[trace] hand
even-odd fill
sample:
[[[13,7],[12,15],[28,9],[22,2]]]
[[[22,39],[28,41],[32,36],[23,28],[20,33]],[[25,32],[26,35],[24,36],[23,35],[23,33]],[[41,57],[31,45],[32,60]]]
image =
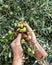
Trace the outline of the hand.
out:
[[[36,37],[33,31],[30,26],[29,26],[27,22],[25,22],[27,31],[27,35],[25,35],[24,38],[27,39],[25,40],[29,42],[28,43],[32,44],[33,46],[34,44],[34,43],[38,42],[37,41]],[[28,40],[27,36],[28,38],[29,34],[31,36],[31,40]],[[26,38],[25,37],[26,36]]]
[[[44,57],[45,58],[48,54],[46,52],[41,46],[38,42],[34,33],[30,26],[25,22],[27,30],[27,35],[29,35],[33,38],[30,40],[29,41],[26,37],[26,39],[28,42],[29,44],[30,42],[31,48],[35,49],[36,47],[35,56],[38,60],[39,59],[42,57]],[[35,44],[35,45],[34,46],[34,44]]]
[[[11,43],[11,47],[13,52],[14,58],[19,59],[17,60],[22,59],[23,59],[23,50],[20,42],[21,40],[21,34],[18,34],[17,38]]]

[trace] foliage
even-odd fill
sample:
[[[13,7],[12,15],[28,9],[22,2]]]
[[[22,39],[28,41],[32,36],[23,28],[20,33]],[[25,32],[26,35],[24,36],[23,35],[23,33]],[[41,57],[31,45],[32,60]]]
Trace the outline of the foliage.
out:
[[[17,37],[14,36],[14,32],[18,22],[21,20],[26,20],[29,24],[33,30],[37,38],[37,39],[42,46],[47,52],[49,54],[47,58],[47,59],[49,62],[52,58],[52,44],[51,46],[52,40],[52,0],[0,0],[0,65],[11,65],[13,56],[12,57],[12,52],[10,46],[10,45],[12,41],[13,40]],[[28,65],[32,65],[33,62],[35,62],[35,59],[30,57],[28,57],[32,59],[31,60],[29,59],[28,61],[27,59],[25,65],[28,64]],[[35,63],[33,64],[35,65]]]

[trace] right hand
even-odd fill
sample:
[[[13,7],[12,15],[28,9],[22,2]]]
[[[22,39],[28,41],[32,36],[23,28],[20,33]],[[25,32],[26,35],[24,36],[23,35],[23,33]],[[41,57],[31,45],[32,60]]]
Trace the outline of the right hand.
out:
[[[17,60],[22,59],[23,59],[23,50],[21,44],[20,40],[21,42],[21,36],[23,36],[19,33],[16,39],[12,41],[14,42],[11,43],[11,47],[13,52],[14,58],[19,59]]]
[[[28,41],[28,43],[32,44],[33,46],[35,42],[36,44],[37,40],[36,37],[33,31],[30,26],[29,26],[27,22],[25,22],[27,31],[27,35],[26,36],[30,35],[31,36],[31,40],[28,40],[28,38],[26,38],[26,41]],[[25,36],[24,35],[24,37],[25,37]]]

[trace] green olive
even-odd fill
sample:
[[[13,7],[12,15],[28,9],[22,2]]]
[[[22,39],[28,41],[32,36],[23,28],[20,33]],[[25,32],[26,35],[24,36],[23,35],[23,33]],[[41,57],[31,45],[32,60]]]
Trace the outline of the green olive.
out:
[[[12,35],[10,34],[12,34],[14,33],[10,30],[9,29],[8,34]]]
[[[31,48],[29,48],[27,49],[28,53],[31,53]]]
[[[20,24],[20,28],[23,28],[24,27],[23,24]]]
[[[21,41],[22,45],[25,41],[23,38]]]
[[[5,7],[7,10],[9,6],[7,5],[5,5]]]
[[[13,15],[13,12],[11,10],[10,15]]]
[[[15,23],[18,24],[18,20],[16,20]]]
[[[23,29],[20,29],[20,32],[23,33]]]
[[[5,36],[1,37],[4,38],[5,38]]]
[[[21,9],[18,5],[17,7],[17,11],[20,11]]]
[[[26,32],[26,27],[24,27],[23,30],[23,32]]]
[[[25,27],[23,29],[19,29],[21,30],[19,31],[23,33],[26,32],[26,28]]]
[[[31,36],[29,34],[28,36],[28,40],[31,40]]]
[[[14,24],[15,28],[17,26],[18,22],[18,20],[16,20]]]
[[[26,26],[24,22],[23,24],[24,28]]]
[[[15,22],[14,24],[15,28],[17,25]]]
[[[31,51],[33,55],[34,53],[33,49],[32,51]]]

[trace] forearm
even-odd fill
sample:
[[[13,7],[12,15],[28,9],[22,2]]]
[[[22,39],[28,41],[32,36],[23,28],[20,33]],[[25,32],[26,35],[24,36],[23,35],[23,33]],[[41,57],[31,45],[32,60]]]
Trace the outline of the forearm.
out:
[[[35,42],[35,47],[36,47],[34,56],[37,60],[40,65],[43,65],[45,62],[44,58],[45,58],[49,55],[47,53],[41,46],[38,42],[38,40],[36,44]]]
[[[40,58],[44,57],[44,58],[48,56],[47,52],[43,49],[41,45],[37,42],[38,43],[35,43],[36,50],[34,51],[36,52],[35,55],[37,57],[40,59]]]
[[[22,60],[23,59],[18,59],[14,58],[13,61],[12,65],[23,65]]]

